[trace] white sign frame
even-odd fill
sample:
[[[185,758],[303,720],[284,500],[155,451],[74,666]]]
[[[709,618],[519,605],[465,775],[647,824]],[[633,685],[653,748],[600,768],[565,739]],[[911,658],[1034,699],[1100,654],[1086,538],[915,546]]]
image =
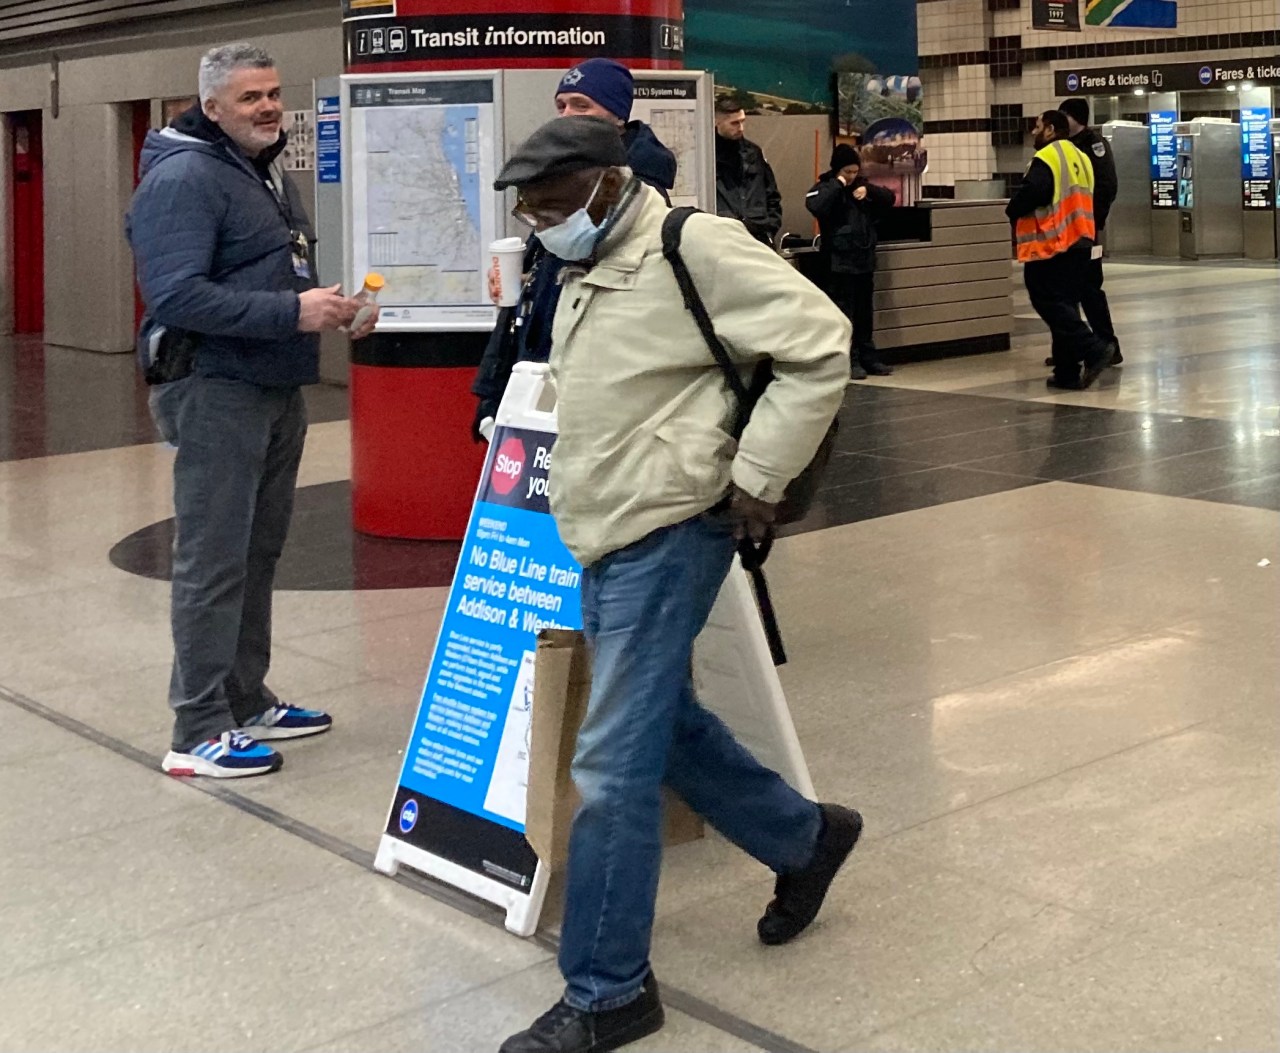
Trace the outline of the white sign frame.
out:
[[[787,782],[807,799],[816,801],[816,794],[746,574],[736,557],[706,627],[694,647],[694,678],[701,702],[720,718],[761,763],[779,772]],[[535,934],[551,877],[549,868],[539,859],[528,892],[492,879],[383,832],[373,865],[377,871],[393,877],[402,864],[502,908],[506,913],[506,928],[520,938]],[[549,368],[544,364],[518,363],[496,418],[498,425],[555,434],[557,430]],[[383,831],[390,829],[395,806],[395,794]]]

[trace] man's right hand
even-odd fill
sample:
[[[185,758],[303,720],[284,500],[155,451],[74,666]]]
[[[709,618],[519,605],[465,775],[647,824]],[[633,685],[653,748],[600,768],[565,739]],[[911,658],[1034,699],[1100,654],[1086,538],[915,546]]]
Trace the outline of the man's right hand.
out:
[[[298,327],[299,332],[315,333],[337,330],[349,325],[362,305],[357,300],[341,296],[341,285],[328,288],[315,289],[299,294],[300,305]]]
[[[496,306],[500,302],[502,293],[499,267],[496,261],[491,266],[487,274],[488,286],[488,292],[492,301]]]

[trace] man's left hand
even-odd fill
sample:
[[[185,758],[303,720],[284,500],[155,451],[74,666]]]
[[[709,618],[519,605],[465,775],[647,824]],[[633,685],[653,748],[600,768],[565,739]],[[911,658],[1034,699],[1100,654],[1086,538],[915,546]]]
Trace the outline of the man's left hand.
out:
[[[752,496],[735,485],[732,492],[730,512],[734,527],[734,535],[737,540],[749,539],[759,545],[770,537],[777,514],[777,505],[766,502]]]
[[[853,195],[854,199],[859,201],[866,200],[868,193],[866,186],[859,186],[854,190]]]
[[[352,331],[350,335],[352,340],[354,341],[363,339],[372,334],[378,323],[380,315],[380,305],[374,305],[374,309],[358,330]]]

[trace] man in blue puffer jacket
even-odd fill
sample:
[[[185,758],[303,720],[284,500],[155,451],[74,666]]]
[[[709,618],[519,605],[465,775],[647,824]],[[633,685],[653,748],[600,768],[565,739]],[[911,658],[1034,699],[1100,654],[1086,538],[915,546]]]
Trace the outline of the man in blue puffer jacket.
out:
[[[501,311],[471,391],[479,400],[472,429],[475,440],[481,441],[480,425],[495,416],[516,361],[546,362],[550,354],[552,325],[560,297],[560,273],[565,263],[545,251],[537,240],[530,237],[524,265],[527,280],[518,305]],[[675,156],[644,122],[629,119],[634,101],[634,77],[624,65],[610,59],[594,57],[569,70],[558,84],[555,104],[559,117],[592,116],[608,120],[619,128],[630,169],[640,181],[654,188],[670,203],[669,193],[674,187],[678,168]]]
[[[283,704],[264,684],[270,660],[272,592],[275,568],[286,539],[306,430],[302,385],[318,382],[319,333],[351,324],[361,304],[332,289],[316,289],[312,231],[294,190],[275,160],[284,149],[280,80],[270,55],[245,43],[210,50],[200,63],[200,104],[145,141],[142,179],[126,223],[147,312],[139,336],[139,355],[152,387],[151,406],[160,433],[177,447],[174,481],[177,533],[173,557],[172,624],[175,652],[169,699],[176,717],[171,750],[161,765],[169,774],[233,777],[275,772],[283,761],[263,740],[304,737],[329,730],[329,715]],[[363,336],[376,323],[376,311],[357,334]]]

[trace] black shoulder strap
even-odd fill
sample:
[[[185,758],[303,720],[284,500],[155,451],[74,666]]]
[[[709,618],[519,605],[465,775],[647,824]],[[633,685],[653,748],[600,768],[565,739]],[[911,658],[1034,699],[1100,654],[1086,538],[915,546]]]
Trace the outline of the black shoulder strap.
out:
[[[664,221],[662,232],[663,255],[672,267],[686,307],[693,315],[703,337],[738,401],[739,408],[735,435],[740,436],[745,428],[753,402],[750,394],[728,352],[714,330],[713,324],[680,251],[683,228],[690,216],[699,212],[697,208],[683,207],[672,210]],[[775,665],[786,665],[787,657],[775,611],[763,569],[772,547],[771,536],[758,546],[746,538],[738,543],[738,552],[744,568],[751,577],[765,633]]]
[[[706,343],[738,401],[739,407],[736,434],[740,435],[745,427],[751,401],[749,392],[723,343],[715,332],[713,324],[680,251],[683,229],[689,218],[701,210],[691,207],[682,207],[671,210],[663,223],[662,234],[663,255],[672,268],[686,307],[691,312]]]

